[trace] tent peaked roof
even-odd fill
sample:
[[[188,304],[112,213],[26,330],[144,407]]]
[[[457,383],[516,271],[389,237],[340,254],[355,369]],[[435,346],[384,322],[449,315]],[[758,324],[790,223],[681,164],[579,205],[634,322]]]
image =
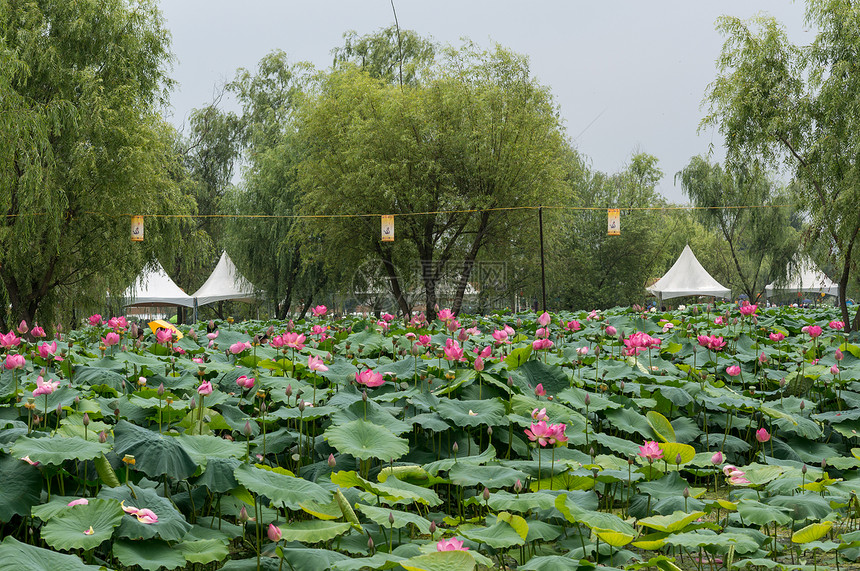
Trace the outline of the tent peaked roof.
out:
[[[806,262],[800,266],[800,271],[793,275],[786,285],[777,287],[776,281],[766,286],[765,295],[769,297],[776,291],[787,292],[803,292],[814,293],[838,296],[839,290],[838,284],[835,283],[822,272],[816,269],[814,265],[810,262]]]
[[[126,306],[151,306],[174,305],[193,307],[194,303],[193,298],[185,293],[166,273],[160,263],[156,262],[154,266],[142,272],[135,281],[123,294]]]
[[[217,265],[207,280],[193,295],[196,299],[199,306],[205,305],[220,301],[231,300],[251,302],[256,299],[254,286],[240,274],[236,267],[224,250]]]
[[[731,290],[723,286],[712,277],[703,267],[693,253],[690,247],[686,245],[680,256],[664,276],[647,290],[661,299],[666,299],[684,296],[707,295],[723,297],[731,296]]]

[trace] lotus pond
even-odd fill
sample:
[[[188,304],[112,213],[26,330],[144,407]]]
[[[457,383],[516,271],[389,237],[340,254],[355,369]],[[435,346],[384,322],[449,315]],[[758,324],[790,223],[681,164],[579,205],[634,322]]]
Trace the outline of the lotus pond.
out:
[[[41,329],[0,335],[4,364],[0,386],[0,570],[117,569],[334,570],[385,569],[452,571],[479,569],[557,570],[578,569],[798,569],[849,566],[860,558],[860,443],[860,343],[843,332],[834,310],[721,305],[654,314],[631,309],[592,312],[459,318],[442,311],[439,320],[333,319],[321,307],[308,322],[199,323],[176,334],[139,328],[121,318],[99,319],[47,342]]]

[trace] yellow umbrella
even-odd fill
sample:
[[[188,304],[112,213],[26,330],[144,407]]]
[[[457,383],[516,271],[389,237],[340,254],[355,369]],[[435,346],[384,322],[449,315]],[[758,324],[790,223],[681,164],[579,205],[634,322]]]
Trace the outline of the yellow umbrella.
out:
[[[183,335],[179,329],[174,325],[165,320],[159,320],[150,321],[148,324],[154,334],[160,329],[167,329],[173,332],[176,340],[182,339]]]

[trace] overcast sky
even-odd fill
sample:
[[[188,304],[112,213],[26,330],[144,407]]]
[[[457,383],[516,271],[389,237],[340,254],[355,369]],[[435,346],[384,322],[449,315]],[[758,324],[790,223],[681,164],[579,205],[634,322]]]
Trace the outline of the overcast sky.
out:
[[[714,21],[722,14],[748,18],[762,11],[779,19],[794,42],[807,44],[814,34],[804,26],[804,3],[787,0],[602,0],[544,0],[537,2],[506,0],[394,0],[400,26],[444,44],[458,45],[464,36],[487,48],[497,43],[530,57],[532,70],[540,82],[551,87],[575,147],[590,160],[593,168],[610,173],[623,169],[633,152],[645,152],[656,155],[665,174],[659,190],[673,202],[688,202],[672,179],[694,155],[707,153],[712,142],[716,147],[716,161],[722,158],[720,135],[711,131],[696,133],[705,110],[700,106],[708,85],[716,76],[715,62],[724,41],[714,28]],[[211,102],[214,87],[232,78],[239,67],[253,69],[264,54],[282,48],[292,61],[309,61],[322,70],[332,65],[331,49],[342,44],[342,35],[348,29],[367,34],[394,23],[390,0],[159,0],[172,36],[176,59],[172,76],[179,83],[171,98],[173,107],[172,122],[181,128],[191,110]]]

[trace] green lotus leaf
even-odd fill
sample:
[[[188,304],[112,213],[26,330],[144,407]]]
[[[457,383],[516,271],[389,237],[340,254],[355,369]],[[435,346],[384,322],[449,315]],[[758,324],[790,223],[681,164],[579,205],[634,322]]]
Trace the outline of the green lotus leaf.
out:
[[[463,400],[458,400],[443,398],[437,406],[437,412],[443,418],[460,427],[476,427],[482,425],[494,427],[503,425],[508,426],[505,417],[505,407],[501,399]]]
[[[175,569],[186,565],[186,561],[181,552],[165,542],[157,539],[152,539],[145,541],[130,541],[123,538],[115,542],[112,549],[113,555],[125,566],[130,567],[137,565],[147,571],[157,571],[161,569]]]
[[[84,564],[77,556],[63,554],[19,542],[13,536],[8,536],[0,544],[0,571],[84,571],[100,571],[103,567]]]
[[[114,452],[121,457],[126,454],[135,456],[135,469],[139,470],[148,476],[155,478],[166,475],[179,480],[183,480],[194,474],[198,466],[175,437],[163,435],[157,432],[140,427],[122,419],[114,430]]]
[[[24,437],[19,439],[12,448],[11,454],[17,458],[28,456],[33,461],[43,464],[59,465],[68,460],[91,460],[110,451],[110,445],[98,443],[97,435],[90,433],[90,440],[84,440],[83,438],[54,436],[41,438]]]
[[[791,540],[793,543],[806,544],[818,540],[830,531],[834,524],[835,523],[831,521],[816,523],[808,525],[792,534]]]
[[[357,558],[350,560],[337,562],[331,567],[332,571],[358,571],[366,569],[382,570],[396,568],[404,558],[399,556],[382,552],[378,552],[371,557]]]
[[[243,486],[254,493],[266,496],[274,504],[279,507],[284,507],[294,510],[299,510],[301,503],[308,500],[323,504],[328,503],[332,497],[332,492],[313,482],[274,470],[268,470],[260,467],[241,464],[234,472],[235,479]]]
[[[614,547],[618,548],[626,546],[635,539],[634,535],[622,533],[616,531],[597,528],[592,528],[592,532],[602,541]]]
[[[769,505],[748,498],[740,501],[737,505],[738,512],[744,523],[751,523],[760,526],[769,525],[773,523],[780,525],[786,525],[792,521],[791,517],[787,512],[790,510],[781,507]]]
[[[221,561],[225,559],[229,556],[229,546],[219,539],[203,539],[190,541],[186,539],[175,546],[181,553],[185,560],[190,563],[197,563],[203,565],[212,562]]]
[[[622,405],[612,401],[605,397],[596,393],[590,393],[578,388],[567,388],[557,395],[559,399],[571,405],[571,407],[581,412],[585,412],[586,408],[591,412],[596,412],[608,409],[620,409]],[[585,404],[585,398],[587,394],[590,402],[587,408]]]
[[[758,550],[759,544],[751,537],[742,533],[730,532],[725,532],[718,534],[695,531],[669,535],[665,540],[666,544],[695,549],[706,546],[734,546],[737,553],[750,553]]]
[[[389,407],[384,407],[369,399],[366,403],[362,401],[356,401],[345,408],[337,411],[331,415],[331,420],[333,424],[339,425],[358,420],[365,420],[368,422],[385,427],[395,435],[400,435],[412,429],[412,425],[396,418],[390,411]]]
[[[664,442],[676,442],[676,435],[671,423],[665,416],[655,411],[648,411],[645,416],[658,438]]]
[[[630,408],[621,408],[613,410],[608,410],[605,414],[606,419],[610,422],[613,428],[624,431],[629,434],[637,434],[643,438],[648,439],[652,439],[653,433],[650,424],[645,416]]]
[[[26,516],[30,514],[31,508],[39,503],[42,487],[43,477],[39,469],[22,460],[16,456],[0,455],[0,505],[0,522],[8,522],[16,515]]]
[[[476,568],[476,563],[475,559],[471,553],[467,551],[450,551],[438,552],[439,551],[410,558],[399,562],[406,571],[472,571]]]
[[[695,520],[705,515],[705,512],[701,511],[694,512],[689,514],[682,511],[676,511],[670,515],[660,515],[643,518],[638,521],[639,524],[649,527],[657,531],[673,533],[682,529]]]
[[[410,524],[414,525],[422,535],[429,534],[430,525],[430,521],[423,517],[414,513],[363,504],[357,504],[356,507],[363,515],[375,523],[385,528],[392,527],[396,529],[401,529]],[[389,516],[393,516],[393,524],[389,520]]]
[[[326,571],[332,568],[335,563],[351,559],[350,557],[341,553],[334,551],[322,549],[315,549],[303,547],[295,548],[297,547],[283,548],[279,547],[276,551],[279,556],[283,556],[285,565],[282,567],[305,571]],[[229,564],[222,568],[222,570],[233,571],[231,570],[254,571],[257,569],[255,559],[251,559],[254,563],[254,567],[228,567]],[[273,571],[278,570],[278,565],[269,568]],[[273,559],[274,563],[278,563],[277,559]]]
[[[333,496],[329,502],[325,504],[309,501],[302,501],[300,504],[301,509],[307,513],[321,520],[331,520],[338,519],[344,516],[337,498]]]
[[[296,521],[288,524],[283,524],[279,526],[282,532],[282,538],[287,541],[298,541],[304,543],[317,543],[327,541],[345,533],[351,529],[351,524],[347,522],[340,522],[319,520]]]
[[[556,555],[551,555],[547,556],[539,556],[531,558],[528,562],[517,568],[521,571],[576,571],[580,568],[579,561],[568,557]]]
[[[663,455],[662,459],[666,461],[669,465],[676,464],[679,454],[681,460],[680,464],[686,464],[693,460],[696,454],[695,449],[690,445],[673,442],[664,442],[659,444],[660,449],[663,451]]]
[[[518,479],[522,482],[527,481],[527,473],[512,468],[501,466],[473,466],[457,463],[449,472],[448,479],[457,486],[479,486],[495,489],[503,487],[513,486]]]
[[[123,502],[126,507],[134,507],[140,509],[148,508],[159,517],[156,523],[146,524],[139,521],[136,517],[129,515],[123,517],[117,533],[118,537],[135,540],[142,539],[148,539],[157,537],[166,541],[179,541],[183,539],[191,527],[182,514],[176,509],[171,501],[158,495],[152,488],[141,488],[131,483],[116,488],[101,488],[98,498],[110,498]]]
[[[57,513],[46,522],[41,531],[41,537],[47,544],[55,549],[66,551],[74,549],[88,550],[93,549],[105,541],[111,538],[115,528],[119,526],[124,514],[119,502],[114,500],[90,499],[86,505],[69,506]]]
[[[636,531],[632,526],[614,514],[588,510],[581,507],[574,502],[575,496],[568,497],[568,494],[561,494],[556,497],[555,506],[568,521],[575,523],[583,523],[590,528],[607,529],[636,536]]]
[[[384,484],[371,482],[360,477],[353,471],[342,471],[332,474],[331,481],[343,488],[358,487],[384,497],[393,501],[412,500],[426,505],[435,506],[439,505],[443,502],[434,490],[399,481],[395,476],[389,476]]]
[[[337,450],[342,453],[351,455],[362,460],[374,458],[387,462],[393,461],[409,452],[409,445],[407,440],[396,436],[387,428],[362,420],[355,420],[345,424],[332,426],[327,429],[324,434],[325,439]]]
[[[497,549],[507,548],[512,546],[525,544],[525,540],[511,525],[503,521],[499,520],[489,527],[474,527],[464,531],[460,531],[461,535],[476,542],[485,544]]]
[[[244,457],[246,453],[246,446],[241,443],[229,441],[218,437],[207,435],[181,435],[175,439],[184,449],[194,462],[205,469],[207,461],[214,458],[219,458],[223,459],[232,458],[239,459]]]
[[[204,471],[201,475],[194,479],[194,483],[198,485],[204,486],[214,493],[225,493],[231,491],[239,485],[234,475],[235,470],[242,463],[238,460],[233,458],[212,458],[208,462]]]

